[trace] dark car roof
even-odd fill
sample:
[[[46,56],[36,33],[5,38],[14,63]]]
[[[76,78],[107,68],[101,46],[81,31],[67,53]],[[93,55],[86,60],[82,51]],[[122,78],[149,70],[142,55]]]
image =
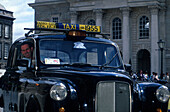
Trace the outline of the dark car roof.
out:
[[[47,35],[40,35],[34,34],[36,35],[32,34],[34,35],[28,36],[31,37],[37,40],[46,39],[66,39],[66,35],[65,34],[59,35],[58,34],[54,35],[49,34]],[[86,37],[84,40],[94,41],[107,43],[110,44],[111,44],[118,48],[118,45],[112,41],[108,39],[101,38],[95,37]],[[24,39],[26,39],[26,37],[20,37],[22,38],[18,38],[14,43]]]
[[[35,39],[49,39],[47,38],[52,39],[65,39],[66,37],[66,35],[45,35],[43,36],[36,36]],[[107,39],[99,38],[95,37],[97,38],[93,37],[87,37],[83,40],[99,41],[102,42],[106,42],[112,44],[113,44],[113,42]],[[114,44],[115,44],[115,43],[114,42]]]

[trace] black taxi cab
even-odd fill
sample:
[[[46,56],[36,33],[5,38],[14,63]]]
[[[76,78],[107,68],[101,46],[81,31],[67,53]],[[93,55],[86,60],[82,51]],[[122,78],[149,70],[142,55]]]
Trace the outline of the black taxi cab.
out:
[[[127,64],[124,64],[117,44],[107,39],[101,38],[100,27],[98,26],[74,24],[69,24],[49,22],[37,21],[34,29],[25,29],[30,31],[24,35],[26,36],[17,40],[16,40],[11,47],[5,74],[0,79],[0,107],[2,107],[4,112],[167,112],[169,96],[169,92],[167,87],[158,83],[143,82],[139,83],[134,81],[128,73],[131,67]],[[89,37],[92,35],[95,35],[99,38]]]

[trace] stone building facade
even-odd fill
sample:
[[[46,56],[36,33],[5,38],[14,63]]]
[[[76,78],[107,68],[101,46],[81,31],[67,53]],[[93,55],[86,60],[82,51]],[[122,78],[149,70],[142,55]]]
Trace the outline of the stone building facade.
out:
[[[160,51],[157,42],[161,39],[165,40],[166,44],[165,48],[163,52],[163,72],[170,72],[170,31],[169,33],[170,25],[170,0],[35,0],[35,3],[31,3],[28,5],[35,10],[35,21],[39,20],[40,21],[51,21],[55,22],[85,24],[98,25],[102,27],[102,32],[110,34],[109,38],[118,44],[120,48],[124,62],[125,63],[131,63],[133,71],[137,71],[142,70],[149,73],[155,72],[160,73]]]
[[[7,11],[4,6],[0,4],[0,68],[4,69],[7,63],[8,56],[10,45],[11,47],[12,41],[12,28],[14,19],[13,16],[13,12]]]

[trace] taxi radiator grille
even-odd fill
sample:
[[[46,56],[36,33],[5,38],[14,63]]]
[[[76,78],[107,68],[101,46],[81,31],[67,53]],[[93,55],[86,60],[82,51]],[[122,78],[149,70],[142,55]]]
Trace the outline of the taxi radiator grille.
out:
[[[95,108],[95,112],[131,112],[131,94],[130,85],[128,83],[120,82],[100,82],[97,84],[96,93],[97,91],[96,97]]]

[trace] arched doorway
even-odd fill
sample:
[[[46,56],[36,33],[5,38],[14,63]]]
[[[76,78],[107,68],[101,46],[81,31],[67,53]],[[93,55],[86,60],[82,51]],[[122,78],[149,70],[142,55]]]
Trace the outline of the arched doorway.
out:
[[[151,66],[150,61],[150,52],[149,51],[145,49],[142,49],[138,51],[137,56],[137,69],[138,71],[143,70],[144,74],[146,72],[150,75],[151,70],[149,69],[151,69],[150,64]]]

